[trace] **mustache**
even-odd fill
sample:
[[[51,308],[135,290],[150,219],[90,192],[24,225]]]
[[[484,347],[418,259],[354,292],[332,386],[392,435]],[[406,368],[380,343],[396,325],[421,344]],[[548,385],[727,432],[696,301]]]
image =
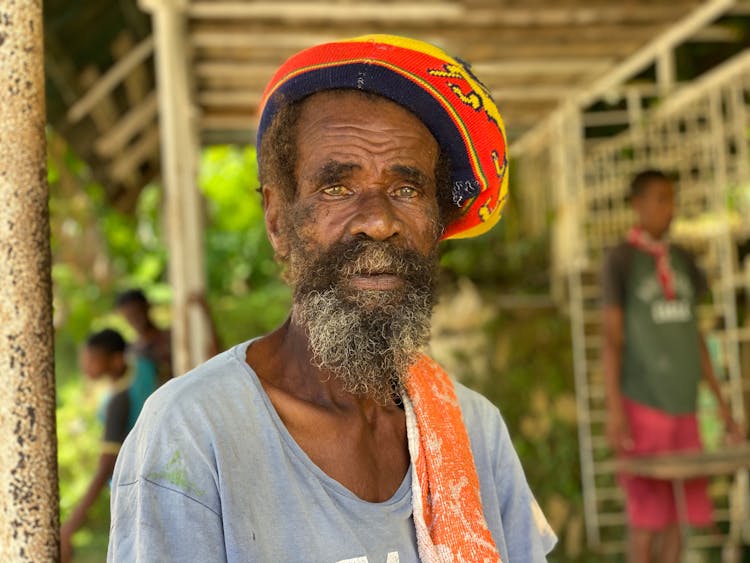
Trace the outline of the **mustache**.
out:
[[[334,287],[346,279],[358,275],[369,275],[386,274],[399,276],[408,284],[418,285],[433,277],[437,267],[437,248],[427,256],[415,250],[399,247],[392,243],[375,241],[366,237],[359,236],[349,240],[336,242],[321,252],[309,263],[300,285],[297,290],[303,293],[310,291],[323,291]]]

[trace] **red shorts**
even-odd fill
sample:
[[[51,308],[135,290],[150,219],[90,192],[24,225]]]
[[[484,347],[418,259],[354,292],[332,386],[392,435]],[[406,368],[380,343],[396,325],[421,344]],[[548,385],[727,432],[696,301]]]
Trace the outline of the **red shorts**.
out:
[[[702,450],[697,418],[694,413],[683,415],[673,415],[623,398],[625,413],[628,419],[634,447],[627,455],[635,456],[684,451],[698,451]],[[628,518],[631,527],[656,530],[679,522],[675,501],[672,482],[623,474],[618,477],[625,492]],[[708,480],[703,478],[684,481],[688,523],[694,526],[709,526],[712,522],[712,504],[707,491]]]

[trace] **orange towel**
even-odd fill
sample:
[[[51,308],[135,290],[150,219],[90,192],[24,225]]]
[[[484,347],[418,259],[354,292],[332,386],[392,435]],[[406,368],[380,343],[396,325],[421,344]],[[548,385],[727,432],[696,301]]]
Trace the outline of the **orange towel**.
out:
[[[406,387],[408,397],[404,399],[407,421],[407,432],[410,456],[413,464],[412,487],[414,517],[420,558],[423,563],[470,562],[475,563],[499,563],[501,559],[484,517],[480,494],[479,480],[475,468],[468,435],[462,417],[452,381],[437,363],[424,355],[411,367]]]

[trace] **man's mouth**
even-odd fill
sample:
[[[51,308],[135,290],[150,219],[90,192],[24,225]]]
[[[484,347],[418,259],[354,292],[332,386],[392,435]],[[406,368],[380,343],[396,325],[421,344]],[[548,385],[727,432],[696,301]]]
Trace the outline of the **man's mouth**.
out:
[[[350,282],[353,287],[360,290],[385,291],[394,290],[403,287],[404,281],[402,277],[391,272],[360,272],[350,276]]]

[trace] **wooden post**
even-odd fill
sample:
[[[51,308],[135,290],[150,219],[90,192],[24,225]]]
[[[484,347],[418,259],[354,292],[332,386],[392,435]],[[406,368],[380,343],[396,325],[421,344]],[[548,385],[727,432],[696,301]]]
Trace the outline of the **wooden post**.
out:
[[[205,359],[207,350],[207,329],[206,320],[198,306],[190,307],[188,301],[191,294],[205,292],[205,278],[203,254],[203,231],[200,196],[195,183],[199,150],[199,142],[196,124],[197,112],[192,100],[188,68],[191,58],[186,40],[187,32],[185,11],[187,7],[187,0],[140,0],[141,7],[151,13],[154,31],[161,149],[162,175],[165,192],[165,213],[168,237],[170,282],[173,290],[172,342],[173,364],[176,375],[184,373]]]
[[[0,539],[0,561],[58,561],[59,513],[56,450],[55,402],[48,204],[48,189],[46,180],[45,101],[43,54],[42,0],[4,0],[0,9],[0,182],[0,355]]]
[[[660,97],[665,97],[671,93],[674,88],[676,80],[676,72],[674,54],[672,48],[666,48],[656,57],[656,65],[657,85]]]

